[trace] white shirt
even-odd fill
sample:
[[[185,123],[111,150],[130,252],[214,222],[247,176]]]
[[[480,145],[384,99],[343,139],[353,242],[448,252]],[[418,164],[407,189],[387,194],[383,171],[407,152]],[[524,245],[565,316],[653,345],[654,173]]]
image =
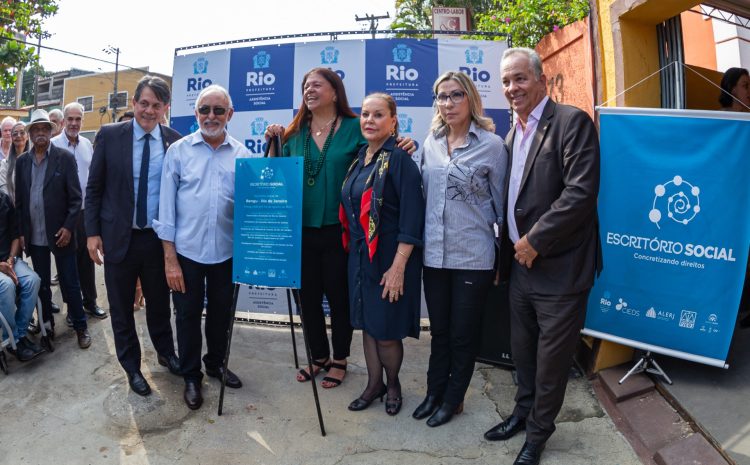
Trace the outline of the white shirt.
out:
[[[545,106],[549,99],[546,95],[529,115],[526,125],[525,132],[522,126],[520,120],[516,119],[516,131],[513,143],[513,147],[512,164],[509,184],[507,217],[509,237],[514,244],[520,239],[514,213],[515,211],[515,205],[518,198],[520,186],[529,152],[537,127]]]
[[[87,182],[89,174],[89,170],[93,153],[93,145],[88,139],[79,135],[77,143],[71,144],[64,131],[52,138],[50,142],[57,147],[67,150],[73,154],[77,163],[78,175],[82,196],[82,201],[85,200]]]

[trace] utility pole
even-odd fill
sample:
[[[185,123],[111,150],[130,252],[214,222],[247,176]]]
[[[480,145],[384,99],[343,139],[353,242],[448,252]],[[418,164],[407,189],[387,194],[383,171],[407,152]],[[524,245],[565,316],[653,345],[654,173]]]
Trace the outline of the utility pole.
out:
[[[384,17],[383,15],[379,16],[365,14],[365,16],[361,18],[357,15],[355,15],[355,20],[359,22],[364,21],[370,21],[370,25],[369,29],[372,34],[372,38],[375,39],[376,33],[378,26],[378,19],[389,19],[390,17],[388,12]]]
[[[34,84],[34,110],[38,109],[38,98],[39,76],[40,70],[39,66],[40,60],[41,42],[43,34],[40,34],[38,38],[37,57],[36,65],[35,66],[36,70]],[[53,83],[50,81],[50,90]]]
[[[117,107],[119,102],[118,89],[118,77],[119,59],[120,49],[112,46],[108,46],[108,47],[102,50],[108,54],[116,54],[114,81],[113,98],[112,113],[111,122],[116,122],[117,118]]]

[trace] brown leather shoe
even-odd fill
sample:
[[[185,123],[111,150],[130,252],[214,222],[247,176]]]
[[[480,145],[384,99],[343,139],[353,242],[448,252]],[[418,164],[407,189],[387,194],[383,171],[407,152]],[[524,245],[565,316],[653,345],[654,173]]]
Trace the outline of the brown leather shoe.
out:
[[[77,336],[78,344],[81,349],[86,349],[90,347],[91,343],[91,338],[88,329],[77,329],[76,332]]]
[[[203,400],[201,392],[201,388],[200,381],[192,380],[186,380],[185,382],[184,399],[188,407],[192,410],[196,410],[201,407]]]

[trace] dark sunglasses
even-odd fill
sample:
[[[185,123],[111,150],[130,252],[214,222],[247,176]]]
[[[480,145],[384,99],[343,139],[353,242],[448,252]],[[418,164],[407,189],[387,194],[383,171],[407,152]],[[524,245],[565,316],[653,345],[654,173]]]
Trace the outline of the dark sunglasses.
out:
[[[213,109],[213,114],[217,116],[222,116],[227,112],[227,108],[216,106],[212,107],[208,105],[203,105],[198,108],[198,113],[202,115],[209,115]]]

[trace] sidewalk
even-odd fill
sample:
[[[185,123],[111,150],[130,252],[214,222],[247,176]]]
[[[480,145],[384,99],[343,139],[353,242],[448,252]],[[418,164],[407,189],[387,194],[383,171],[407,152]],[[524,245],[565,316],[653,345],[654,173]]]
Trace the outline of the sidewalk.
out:
[[[223,416],[217,416],[220,383],[212,378],[203,378],[204,405],[197,411],[190,411],[182,401],[183,382],[158,364],[146,330],[144,310],[135,314],[145,358],[142,369],[154,392],[145,399],[131,392],[116,358],[109,320],[89,320],[93,343],[88,351],[77,348],[73,331],[65,328],[64,311],[57,316],[56,350],[24,365],[9,357],[11,374],[0,376],[0,412],[0,464],[237,464],[332,465],[336,464],[511,465],[523,442],[523,434],[504,443],[489,443],[481,435],[512,410],[514,389],[510,371],[478,364],[467,395],[465,411],[444,426],[433,429],[411,418],[411,413],[424,396],[430,334],[423,333],[421,340],[407,340],[401,376],[405,404],[399,416],[389,417],[379,401],[364,412],[349,412],[346,405],[360,394],[367,380],[359,332],[355,332],[348,374],[342,387],[319,391],[327,436],[320,435],[310,384],[296,382],[289,328],[236,324],[230,366],[246,384],[239,390],[226,389]],[[541,462],[546,465],[635,465],[641,462],[594,397],[591,385],[584,377],[570,380],[566,402],[558,422],[558,430],[549,442]],[[99,303],[106,303],[103,286],[99,286]],[[298,346],[302,347],[302,332],[297,331]]]

